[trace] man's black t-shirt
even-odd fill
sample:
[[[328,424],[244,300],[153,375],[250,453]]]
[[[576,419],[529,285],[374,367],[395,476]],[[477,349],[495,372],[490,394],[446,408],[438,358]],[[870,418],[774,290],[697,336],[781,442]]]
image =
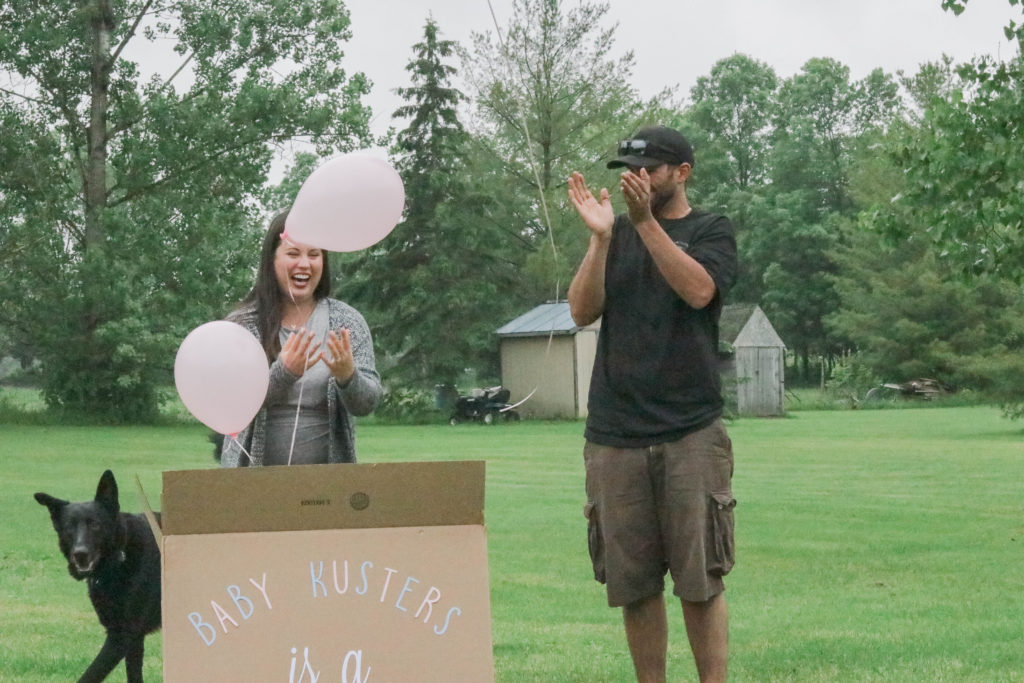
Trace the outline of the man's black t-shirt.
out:
[[[590,389],[585,437],[590,441],[619,448],[646,447],[675,440],[710,423],[721,415],[723,402],[717,360],[719,320],[723,299],[737,276],[736,246],[731,223],[725,216],[694,210],[684,218],[658,220],[672,240],[706,269],[716,285],[716,296],[706,308],[698,310],[691,307],[671,289],[625,213],[616,218],[605,273],[605,302]]]

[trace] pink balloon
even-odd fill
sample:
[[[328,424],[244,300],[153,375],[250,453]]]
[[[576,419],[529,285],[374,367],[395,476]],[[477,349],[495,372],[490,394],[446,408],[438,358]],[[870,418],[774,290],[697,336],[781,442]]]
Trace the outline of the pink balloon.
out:
[[[405,201],[404,187],[400,177],[393,167],[384,160],[365,152],[355,152],[336,157],[324,163],[309,176],[300,189],[286,221],[285,228],[289,237],[295,241],[331,251],[346,252],[358,251],[377,243],[389,234],[401,219]]]
[[[176,356],[174,370],[175,384],[183,403],[196,418],[219,433],[229,435],[236,434],[246,427],[262,406],[269,384],[269,366],[264,350],[254,336],[240,325],[225,321],[215,321],[198,326],[182,341]]]

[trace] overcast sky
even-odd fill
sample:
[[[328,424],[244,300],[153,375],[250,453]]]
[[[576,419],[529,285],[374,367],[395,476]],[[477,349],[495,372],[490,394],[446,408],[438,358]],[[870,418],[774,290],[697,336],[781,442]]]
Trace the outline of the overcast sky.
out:
[[[678,85],[680,95],[687,95],[698,77],[708,74],[713,63],[739,51],[770,65],[781,78],[794,74],[811,57],[831,57],[850,67],[852,79],[860,79],[879,66],[891,74],[900,69],[913,73],[919,64],[949,54],[959,62],[986,54],[1007,58],[1016,52],[1004,38],[1002,28],[1009,18],[1021,19],[1021,9],[1011,7],[1007,0],[970,0],[966,11],[958,17],[942,10],[939,0],[654,0],[612,0],[607,25],[618,22],[617,55],[633,48],[636,59],[635,81],[641,96],[652,96],[667,86]],[[402,103],[393,90],[410,84],[404,68],[411,56],[413,43],[419,42],[428,13],[432,13],[444,37],[468,46],[470,33],[496,30],[488,0],[344,0],[352,19],[353,39],[346,45],[346,70],[364,72],[374,83],[368,102],[374,111],[373,131],[382,132],[391,124],[391,113]],[[511,17],[511,0],[490,0],[502,30]],[[570,8],[576,1],[565,0]]]

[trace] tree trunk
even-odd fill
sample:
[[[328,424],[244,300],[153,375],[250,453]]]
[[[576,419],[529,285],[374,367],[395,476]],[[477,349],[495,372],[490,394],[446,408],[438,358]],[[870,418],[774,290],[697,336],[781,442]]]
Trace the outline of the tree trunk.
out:
[[[110,34],[114,23],[109,0],[94,0],[89,26],[92,40],[91,69],[91,102],[89,122],[87,133],[87,156],[83,190],[85,211],[84,252],[103,244],[106,236],[102,223],[102,213],[106,204],[107,180],[107,112],[109,107],[110,49]]]

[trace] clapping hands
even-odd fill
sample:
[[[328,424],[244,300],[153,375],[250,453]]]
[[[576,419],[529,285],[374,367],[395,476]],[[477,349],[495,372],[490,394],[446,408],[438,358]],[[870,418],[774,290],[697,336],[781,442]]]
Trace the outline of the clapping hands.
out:
[[[350,331],[342,328],[340,332],[330,331],[326,339],[326,349],[315,342],[315,333],[304,328],[289,335],[280,352],[279,359],[288,371],[295,375],[300,376],[322,359],[333,377],[342,384],[347,383],[355,373],[355,363],[352,351]]]

